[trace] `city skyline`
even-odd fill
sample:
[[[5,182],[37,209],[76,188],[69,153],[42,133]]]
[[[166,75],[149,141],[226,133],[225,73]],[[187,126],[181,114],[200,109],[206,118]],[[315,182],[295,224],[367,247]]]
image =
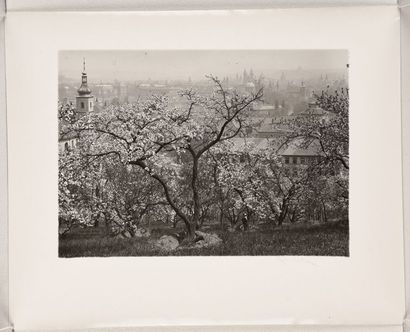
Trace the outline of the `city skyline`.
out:
[[[128,51],[123,50],[119,51],[60,51],[59,56],[59,75],[65,79],[72,80],[78,79],[83,67],[83,59],[86,59],[86,70],[89,76],[95,81],[111,81],[116,80],[120,81],[151,80],[164,81],[171,80],[203,80],[205,76],[211,74],[220,77],[234,77],[238,74],[242,74],[244,70],[253,71],[257,77],[262,73],[268,77],[275,76],[281,71],[295,71],[300,70],[304,76],[308,72],[318,72],[342,74],[346,72],[346,66],[348,62],[348,55],[346,50],[260,50],[171,50],[154,50],[148,51],[138,50]],[[158,70],[159,64],[162,70]]]

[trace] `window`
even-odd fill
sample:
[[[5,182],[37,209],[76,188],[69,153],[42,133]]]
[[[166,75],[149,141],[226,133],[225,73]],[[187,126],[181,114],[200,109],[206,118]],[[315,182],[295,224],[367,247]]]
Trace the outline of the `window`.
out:
[[[285,164],[289,164],[290,162],[290,160],[288,156],[286,156],[284,157],[285,163]]]
[[[92,102],[90,100],[90,107],[92,107]]]
[[[305,158],[303,157],[300,158],[300,163],[303,164],[305,164]]]
[[[81,102],[81,108],[84,109],[84,102]]]
[[[293,164],[297,164],[297,160],[298,158],[297,157],[293,157]]]

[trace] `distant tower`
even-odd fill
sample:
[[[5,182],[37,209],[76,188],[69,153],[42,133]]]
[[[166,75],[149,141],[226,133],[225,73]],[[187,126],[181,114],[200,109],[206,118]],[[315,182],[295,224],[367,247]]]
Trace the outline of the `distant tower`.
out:
[[[306,88],[304,81],[302,80],[301,82],[300,91],[302,98],[306,99],[305,98],[307,97]]]
[[[252,67],[250,70],[249,76],[251,80],[254,80],[254,73]]]
[[[248,79],[248,74],[246,70],[244,70],[243,73],[243,83],[245,84],[247,83],[249,78]]]
[[[280,78],[280,82],[282,83],[286,82],[286,77],[284,72],[282,72]]]
[[[92,90],[88,87],[87,80],[87,76],[85,68],[85,59],[83,59],[83,64],[82,79],[80,88],[77,90],[78,94],[78,96],[76,96],[76,106],[78,117],[80,117],[90,112],[93,112],[94,108],[94,98],[91,94]]]

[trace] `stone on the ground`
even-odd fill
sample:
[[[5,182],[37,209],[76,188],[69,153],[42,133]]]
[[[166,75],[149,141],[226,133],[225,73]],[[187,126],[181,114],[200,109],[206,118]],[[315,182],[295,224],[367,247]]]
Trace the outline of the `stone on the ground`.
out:
[[[192,247],[195,248],[201,248],[208,247],[206,242],[204,240],[200,240],[196,242],[195,243]]]
[[[204,240],[197,241],[194,246],[195,248],[210,247],[217,246],[221,244],[222,244],[222,240],[217,234],[201,232],[202,231],[197,231],[195,232],[197,236],[201,236],[203,239]]]
[[[128,231],[124,231],[124,232],[116,234],[114,238],[119,239],[127,239],[132,237],[130,233]]]
[[[126,231],[122,233],[124,239],[125,238],[130,238],[133,236],[129,233],[131,232]]]
[[[167,251],[171,251],[176,249],[179,245],[179,244],[178,240],[174,237],[169,235],[164,235],[156,242],[156,246],[163,250]]]

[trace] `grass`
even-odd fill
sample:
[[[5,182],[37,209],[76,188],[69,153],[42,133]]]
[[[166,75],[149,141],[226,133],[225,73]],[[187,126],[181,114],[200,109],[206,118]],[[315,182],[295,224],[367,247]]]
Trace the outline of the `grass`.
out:
[[[92,228],[76,230],[59,240],[59,257],[88,257],[131,256],[208,256],[212,255],[219,256],[280,255],[290,255],[299,256],[303,255],[326,256],[349,256],[349,230],[345,224],[335,223],[318,225],[297,225],[293,227],[285,226],[280,228],[264,227],[258,231],[252,232],[236,232],[232,233],[215,229],[205,231],[216,233],[223,239],[223,244],[219,247],[195,249],[183,249],[170,252],[161,251],[152,244],[153,240],[164,234],[176,231],[168,228],[161,228],[153,229],[151,239],[144,238],[124,239],[106,237],[101,230]]]

